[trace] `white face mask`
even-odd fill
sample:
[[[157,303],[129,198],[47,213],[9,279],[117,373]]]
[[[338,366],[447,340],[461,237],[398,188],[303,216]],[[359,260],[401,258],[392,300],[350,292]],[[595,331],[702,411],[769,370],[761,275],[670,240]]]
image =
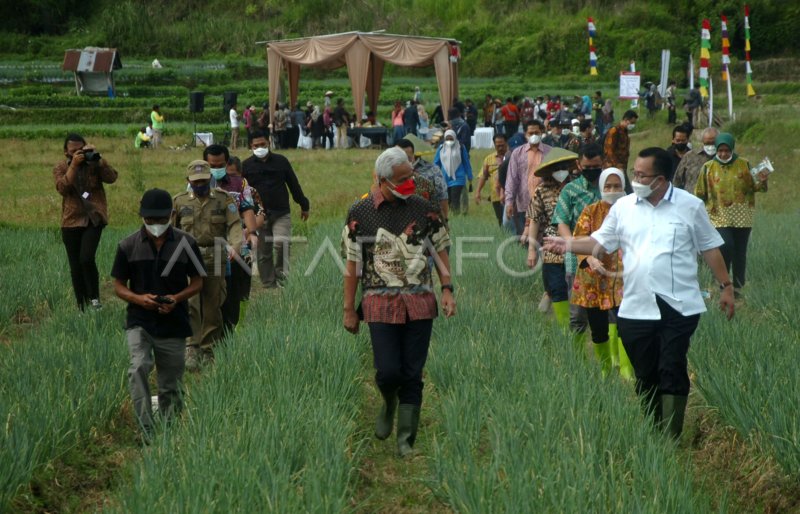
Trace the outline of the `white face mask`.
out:
[[[253,153],[256,157],[257,158],[261,159],[266,157],[267,156],[269,152],[268,148],[264,148],[258,147],[260,148],[254,148]]]
[[[714,156],[716,153],[716,148],[713,144],[711,145],[704,145],[703,148],[705,154],[709,156]]]
[[[453,147],[455,143],[455,141],[450,140],[446,140],[445,143],[448,147]]]
[[[632,180],[631,185],[634,193],[638,198],[643,200],[649,198],[653,194],[654,190],[651,183],[647,185]]]
[[[165,224],[146,224],[145,222],[145,227],[148,232],[156,238],[160,237],[162,235],[166,232],[170,225],[169,223]]]
[[[530,136],[528,140],[529,144],[534,145],[538,145],[541,141],[541,135],[537,134],[535,134]]]
[[[627,126],[627,130],[630,131],[634,130],[636,124],[632,123],[628,125]]]
[[[569,171],[567,170],[559,170],[554,172],[553,173],[553,177],[557,182],[562,183],[564,182],[569,175]]]
[[[612,205],[618,200],[626,196],[626,193],[621,191],[622,192],[602,192],[601,195],[603,201]]]
[[[722,163],[725,164],[729,163],[732,159],[732,155],[727,158],[728,159],[723,159],[718,156],[717,155],[717,159]]]
[[[572,131],[574,135],[579,136],[580,134],[580,130],[578,126],[574,126],[572,130]]]

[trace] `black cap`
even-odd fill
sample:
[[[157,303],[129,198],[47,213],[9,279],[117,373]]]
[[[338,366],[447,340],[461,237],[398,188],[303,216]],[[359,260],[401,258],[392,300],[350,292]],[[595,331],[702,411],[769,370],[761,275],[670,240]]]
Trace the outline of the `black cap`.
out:
[[[145,218],[161,218],[170,216],[173,209],[172,197],[167,191],[160,189],[150,189],[144,193],[140,203],[140,209],[139,214]]]

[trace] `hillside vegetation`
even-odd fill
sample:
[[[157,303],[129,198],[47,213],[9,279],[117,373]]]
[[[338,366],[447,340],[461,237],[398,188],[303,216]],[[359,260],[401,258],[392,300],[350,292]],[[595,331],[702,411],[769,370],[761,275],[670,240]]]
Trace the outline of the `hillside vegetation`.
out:
[[[0,52],[18,57],[51,59],[61,57],[65,48],[89,46],[119,47],[124,56],[146,58],[193,58],[220,55],[261,56],[264,48],[255,42],[356,30],[366,31],[383,29],[392,33],[451,37],[462,41],[462,73],[469,76],[528,75],[539,76],[581,74],[588,72],[587,17],[594,17],[598,32],[596,42],[601,78],[610,79],[633,58],[640,70],[654,74],[659,68],[661,48],[671,48],[674,66],[684,66],[691,50],[698,54],[701,19],[708,17],[712,20],[712,42],[717,52],[721,44],[719,14],[728,15],[734,70],[743,69],[744,49],[743,1],[737,0],[651,0],[647,2],[618,0],[450,0],[304,0],[290,3],[283,0],[247,0],[235,2],[185,0],[181,2],[130,0],[24,0],[0,4]],[[780,57],[798,53],[796,47],[785,43],[793,40],[793,24],[800,16],[800,4],[795,2],[751,0],[751,15],[753,58]],[[718,68],[719,59],[714,55],[712,66]]]

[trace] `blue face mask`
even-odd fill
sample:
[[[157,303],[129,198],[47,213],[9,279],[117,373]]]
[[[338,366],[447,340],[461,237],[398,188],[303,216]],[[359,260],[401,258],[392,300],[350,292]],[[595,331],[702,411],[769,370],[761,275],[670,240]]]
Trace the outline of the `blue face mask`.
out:
[[[208,195],[210,190],[210,184],[206,184],[199,186],[192,184],[191,188],[196,197],[204,197]]]
[[[223,179],[226,175],[226,168],[224,167],[222,168],[211,168],[210,171],[215,180],[219,180]]]

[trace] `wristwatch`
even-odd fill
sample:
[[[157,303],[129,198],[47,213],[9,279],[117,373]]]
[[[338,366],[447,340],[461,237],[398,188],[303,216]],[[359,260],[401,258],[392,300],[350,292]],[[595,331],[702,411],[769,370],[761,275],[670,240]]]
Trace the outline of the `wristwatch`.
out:
[[[445,285],[441,285],[441,291],[448,290],[452,293],[454,293],[454,288],[452,284],[443,284]]]
[[[720,283],[720,290],[722,291],[728,287],[732,285],[732,281],[729,280],[723,283]]]

